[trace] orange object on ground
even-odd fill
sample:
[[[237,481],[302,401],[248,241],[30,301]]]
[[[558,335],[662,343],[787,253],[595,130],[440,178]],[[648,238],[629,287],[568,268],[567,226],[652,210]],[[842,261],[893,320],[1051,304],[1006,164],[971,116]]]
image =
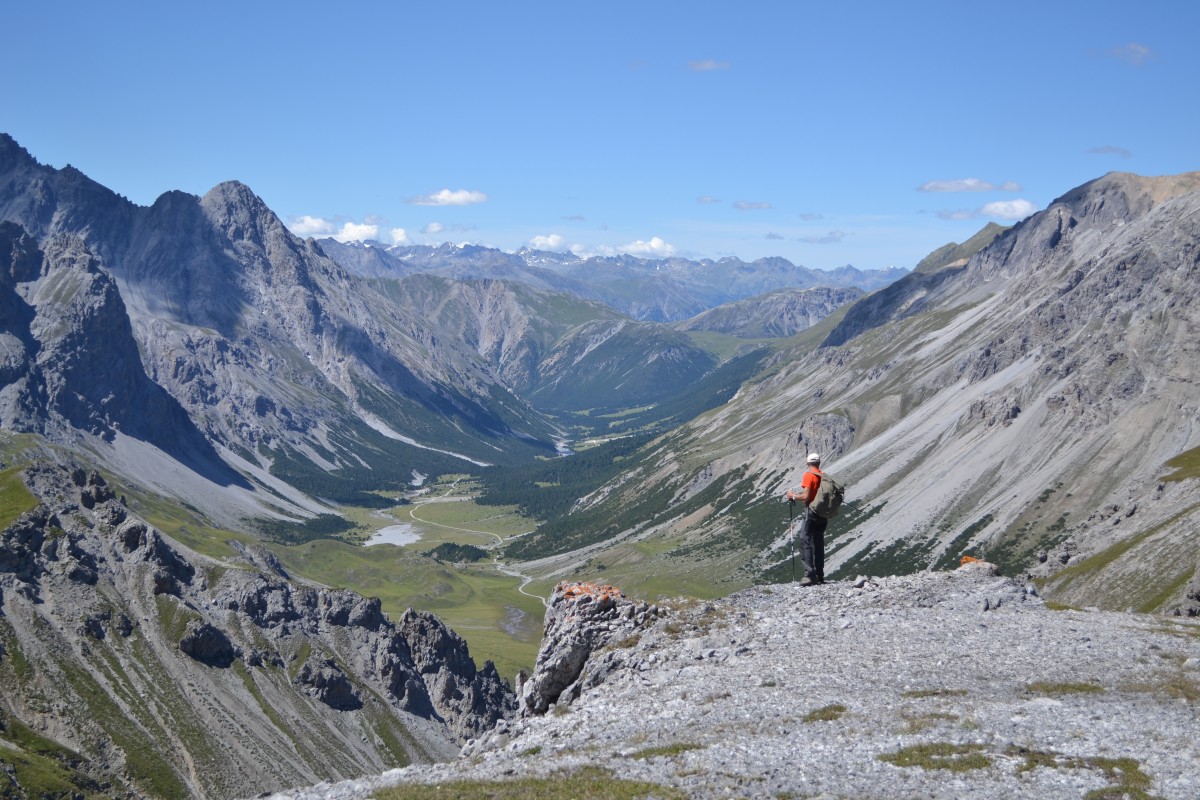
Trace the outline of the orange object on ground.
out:
[[[560,591],[564,597],[571,599],[585,595],[589,595],[602,600],[617,599],[624,599],[624,594],[618,589],[610,585],[604,585],[591,582],[565,583],[559,584],[556,590]]]

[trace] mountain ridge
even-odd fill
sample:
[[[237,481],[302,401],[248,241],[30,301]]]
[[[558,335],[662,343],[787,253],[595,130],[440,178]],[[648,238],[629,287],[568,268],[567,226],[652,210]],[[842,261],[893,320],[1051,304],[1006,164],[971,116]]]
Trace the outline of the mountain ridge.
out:
[[[521,282],[537,288],[570,293],[585,299],[599,301],[636,320],[677,323],[712,308],[784,288],[856,288],[868,292],[887,285],[908,271],[896,267],[863,271],[848,265],[829,271],[809,269],[778,257],[745,262],[735,257],[693,260],[678,258],[651,259],[627,255],[587,257],[525,249],[512,253],[474,245],[399,245],[388,247],[376,242],[343,243],[329,238],[318,240],[321,247],[348,269],[373,277],[403,277],[419,272],[464,280],[499,279]]]
[[[887,574],[931,567],[967,552],[988,554],[1008,571],[1058,563],[1046,554],[1069,541],[1074,564],[1112,544],[1094,523],[1098,514],[1120,525],[1119,539],[1135,544],[1091,584],[1090,605],[1172,610],[1184,599],[1180,569],[1195,571],[1196,482],[1182,480],[1168,501],[1156,490],[1166,461],[1200,444],[1195,376],[1197,240],[1198,181],[1192,175],[1159,180],[1112,177],[1091,183],[1001,234],[963,264],[907,276],[814,328],[790,350],[784,349],[728,405],[706,414],[647,449],[617,485],[606,487],[579,505],[590,514],[656,519],[653,527],[621,531],[607,543],[595,537],[594,562],[632,564],[606,578],[638,582],[655,570],[679,569],[669,556],[629,561],[634,545],[699,554],[730,589],[761,580],[784,580],[790,535],[773,502],[797,480],[807,451],[822,452],[826,467],[848,483],[850,508],[830,527],[829,572]],[[638,499],[631,487],[654,484],[670,501]],[[525,558],[552,555],[531,537],[518,545]],[[1125,586],[1132,579],[1142,588],[1131,596]],[[565,557],[546,560],[545,569],[565,562]]]

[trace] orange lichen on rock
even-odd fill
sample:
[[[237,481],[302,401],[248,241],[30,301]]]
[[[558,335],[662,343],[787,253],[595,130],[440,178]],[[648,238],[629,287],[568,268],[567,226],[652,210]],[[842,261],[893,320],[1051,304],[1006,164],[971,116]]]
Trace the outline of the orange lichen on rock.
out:
[[[618,589],[610,585],[600,584],[592,582],[560,582],[554,591],[568,599],[574,599],[586,595],[602,601],[621,599],[625,598],[624,594]]]
[[[967,555],[961,557],[960,566],[965,564],[972,563],[980,562],[983,560]]]

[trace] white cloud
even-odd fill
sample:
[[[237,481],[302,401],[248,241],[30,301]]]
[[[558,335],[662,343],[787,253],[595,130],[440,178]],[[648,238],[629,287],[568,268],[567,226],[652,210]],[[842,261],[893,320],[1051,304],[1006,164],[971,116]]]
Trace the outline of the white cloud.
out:
[[[661,258],[673,256],[676,252],[676,248],[659,237],[652,237],[649,242],[639,240],[619,248],[620,251],[631,255],[645,257],[657,257]]]
[[[770,240],[783,240],[785,237],[775,232],[767,232],[764,238]]]
[[[1141,66],[1144,62],[1152,57],[1153,53],[1150,48],[1139,43],[1130,43],[1115,47],[1107,51],[1107,55],[1135,66]]]
[[[442,223],[436,222],[431,222],[425,226],[419,231],[423,234],[430,235],[438,234],[443,232],[447,229]]]
[[[814,221],[818,220],[823,219],[823,215],[817,213],[808,212],[799,214],[800,219],[807,221]]]
[[[689,68],[693,71],[699,72],[723,70],[731,68],[731,62],[725,61],[719,61],[711,59],[707,60],[693,61],[689,62]]]
[[[772,205],[768,202],[744,201],[737,201],[732,204],[735,209],[742,210],[760,210],[771,209]]]
[[[581,244],[574,244],[570,246],[569,251],[576,256],[584,259],[596,256],[608,256],[617,254],[614,248],[607,246],[600,246],[596,248],[588,248]]]
[[[307,215],[291,218],[288,223],[289,228],[296,236],[305,237],[328,236],[336,231],[336,224],[331,221]]]
[[[697,198],[697,202],[703,204],[712,204],[720,202],[718,198],[710,195],[704,195]]]
[[[1030,201],[1022,199],[1007,201],[999,201],[986,204],[980,209],[980,213],[985,216],[989,216],[1009,220],[1020,220],[1036,212],[1039,208]]]
[[[1132,152],[1126,148],[1109,145],[1090,147],[1086,152],[1089,154],[1106,155],[1116,155],[1124,159],[1128,159],[1132,157]]]
[[[529,240],[528,244],[532,249],[556,252],[567,250],[565,238],[558,234],[550,234],[543,236],[535,236]]]
[[[1022,186],[1016,182],[1008,181],[998,184],[993,183],[976,178],[966,178],[951,180],[937,180],[924,183],[917,190],[923,192],[973,192],[1002,191],[1017,192],[1022,190]]]
[[[378,225],[366,224],[360,224],[352,222],[345,222],[342,227],[341,230],[333,235],[336,240],[342,242],[373,240],[377,238],[378,234]]]
[[[432,194],[422,195],[412,198],[409,202],[416,205],[437,206],[462,206],[483,203],[487,201],[487,195],[480,191],[462,189],[453,191],[448,189],[443,189]]]
[[[390,233],[393,244],[398,245],[402,245],[409,244],[411,241],[407,231],[403,228],[393,228]]]
[[[832,244],[840,242],[845,238],[846,233],[839,230],[834,230],[822,236],[801,237],[800,241],[810,244]]]
[[[945,220],[956,221],[975,219],[979,217],[979,212],[974,210],[964,209],[958,209],[956,210],[944,210],[937,212],[938,217]]]

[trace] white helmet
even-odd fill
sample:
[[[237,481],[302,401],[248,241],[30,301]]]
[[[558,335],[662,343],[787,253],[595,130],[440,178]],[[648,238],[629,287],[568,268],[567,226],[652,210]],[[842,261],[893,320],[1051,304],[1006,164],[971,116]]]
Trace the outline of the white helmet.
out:
[[[813,463],[821,463],[821,457],[818,453],[810,453],[807,457],[806,463],[812,464]]]

